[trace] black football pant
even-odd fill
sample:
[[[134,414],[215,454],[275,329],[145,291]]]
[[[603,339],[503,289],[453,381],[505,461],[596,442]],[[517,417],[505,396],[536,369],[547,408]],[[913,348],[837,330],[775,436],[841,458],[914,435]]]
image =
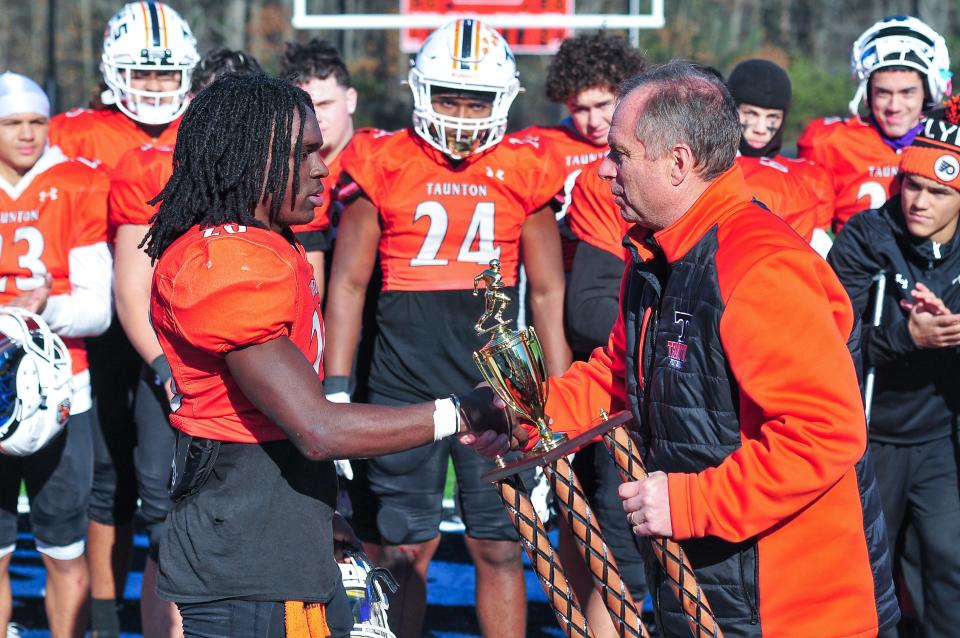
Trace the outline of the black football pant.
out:
[[[960,493],[958,481],[958,462],[957,441],[953,436],[917,445],[896,445],[871,441],[870,446],[888,529],[892,556],[897,557],[897,540],[902,538],[905,521],[910,520],[917,535],[922,579],[923,603],[922,617],[925,638],[944,638],[955,637],[960,626]],[[896,632],[887,632],[882,637],[896,636]]]

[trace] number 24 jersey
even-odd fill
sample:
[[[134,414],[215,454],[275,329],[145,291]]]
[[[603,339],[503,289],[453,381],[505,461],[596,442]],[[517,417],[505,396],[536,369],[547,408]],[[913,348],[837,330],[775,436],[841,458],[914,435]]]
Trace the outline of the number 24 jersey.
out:
[[[563,187],[564,174],[556,170],[546,152],[528,140],[507,136],[496,147],[477,157],[454,163],[424,142],[410,128],[391,133],[379,132],[365,145],[366,151],[361,154],[348,147],[341,159],[342,168],[378,209],[381,227],[379,248],[384,291],[409,291],[463,290],[471,288],[479,266],[495,258],[501,261],[505,285],[516,285],[521,231],[526,218],[546,205]]]

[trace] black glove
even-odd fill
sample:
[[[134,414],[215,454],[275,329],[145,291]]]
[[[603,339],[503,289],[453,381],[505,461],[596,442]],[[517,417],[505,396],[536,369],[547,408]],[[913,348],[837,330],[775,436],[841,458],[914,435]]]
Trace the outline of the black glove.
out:
[[[522,449],[529,440],[529,436],[525,428],[519,424],[516,414],[508,407],[498,407],[494,402],[496,395],[490,387],[484,384],[479,386],[470,392],[456,397],[459,407],[461,427],[461,433],[469,432],[479,434],[484,431],[491,430],[500,434],[506,434],[510,440],[511,449]]]

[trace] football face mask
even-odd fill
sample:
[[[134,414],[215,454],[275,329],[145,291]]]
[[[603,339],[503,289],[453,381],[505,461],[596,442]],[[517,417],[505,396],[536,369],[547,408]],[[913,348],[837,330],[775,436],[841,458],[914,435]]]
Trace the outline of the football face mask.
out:
[[[346,551],[342,562],[338,562],[342,579],[353,613],[353,627],[350,633],[351,638],[396,638],[389,627],[387,615],[388,604],[381,584],[389,589],[391,593],[396,593],[398,586],[392,575],[386,569],[373,567],[368,558],[361,552]]]
[[[460,159],[493,147],[502,139],[506,130],[509,109],[520,90],[515,59],[506,42],[498,32],[473,19],[459,19],[444,25],[429,36],[418,53],[408,76],[408,82],[414,97],[413,125],[416,133],[432,146],[454,159]],[[464,117],[436,111],[433,98],[441,94],[481,95],[490,105],[489,114],[481,117]]]
[[[193,69],[199,60],[195,39],[188,25],[175,10],[161,2],[147,0],[127,4],[111,18],[105,30],[101,70],[108,89],[102,96],[104,103],[116,105],[118,109],[135,121],[150,125],[161,125],[171,122],[181,115],[187,107]],[[175,81],[164,80],[164,84],[172,84],[164,90],[152,90],[141,86],[138,76],[152,72],[170,74]]]
[[[71,382],[71,362],[67,349],[62,340],[51,332],[44,321],[35,314],[14,307],[1,307],[0,312],[0,452],[16,456],[26,456],[37,452],[53,440],[64,429],[69,417],[72,393]]]

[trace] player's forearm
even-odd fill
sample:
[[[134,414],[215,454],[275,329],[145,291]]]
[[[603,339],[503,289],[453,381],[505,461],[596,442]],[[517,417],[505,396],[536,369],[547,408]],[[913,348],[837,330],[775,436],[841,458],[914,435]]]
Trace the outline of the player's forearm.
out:
[[[361,332],[362,316],[365,300],[365,290],[342,280],[331,280],[328,301],[324,314],[325,338],[324,368],[326,376],[350,376],[352,372],[353,358],[359,342]]]
[[[559,286],[538,292],[534,291],[531,295],[531,308],[536,329],[545,355],[548,374],[553,377],[564,373],[570,365],[572,358],[571,352],[565,338],[562,319],[563,315],[564,292],[563,287]]]
[[[131,344],[143,360],[149,364],[163,353],[155,332],[149,322],[149,288],[145,291],[131,291],[121,292],[121,288],[118,284],[116,295],[117,314],[126,335]]]
[[[53,332],[64,337],[90,337],[102,334],[109,326],[112,313],[111,298],[111,257],[105,242],[92,245],[74,248],[69,252],[70,283],[71,289],[70,293],[51,296],[48,300],[42,316]]]
[[[265,343],[232,351],[225,356],[231,374],[242,392],[255,406],[281,428],[304,455],[312,460],[327,460],[370,456],[388,453],[423,445],[434,440],[436,435],[434,419],[435,406],[433,402],[401,407],[338,404],[327,401],[323,385],[302,353],[289,339],[282,337]]]
[[[142,359],[149,364],[162,354],[162,350],[149,318],[150,299],[153,268],[150,258],[137,246],[149,227],[138,225],[122,224],[118,227],[114,247],[115,298],[117,314],[126,335],[129,340]]]

